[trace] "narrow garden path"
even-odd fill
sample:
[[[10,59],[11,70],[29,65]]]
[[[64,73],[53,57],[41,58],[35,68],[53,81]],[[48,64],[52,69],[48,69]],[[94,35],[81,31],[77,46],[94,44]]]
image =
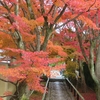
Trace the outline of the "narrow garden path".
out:
[[[65,82],[60,82],[56,81],[58,82],[49,82],[49,90],[46,97],[46,100],[74,100],[74,98],[68,88]]]

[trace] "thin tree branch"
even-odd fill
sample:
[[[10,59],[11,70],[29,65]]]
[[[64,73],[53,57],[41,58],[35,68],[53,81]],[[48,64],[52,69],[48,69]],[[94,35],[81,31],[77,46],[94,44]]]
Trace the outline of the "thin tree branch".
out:
[[[32,8],[31,3],[31,1],[29,0],[25,0],[30,14],[30,18],[32,19],[36,19],[35,16],[35,15]]]
[[[66,6],[64,6],[62,11],[60,13],[55,19],[54,24],[57,22],[64,12],[67,6],[67,4],[64,5]]]
[[[14,5],[13,3],[9,9],[10,11]]]
[[[44,5],[44,0],[38,0],[40,1],[40,5],[42,16],[45,12]]]
[[[91,7],[96,3],[96,0],[94,0],[93,4],[90,6],[86,12],[90,11]]]
[[[81,12],[73,18],[67,21],[61,25],[57,27],[54,28],[57,29],[65,25],[74,20],[84,13],[85,12]],[[95,0],[91,6],[90,6],[86,12],[89,12],[92,6],[95,4],[96,0]]]
[[[50,14],[50,13],[52,10],[54,6],[54,4],[53,4],[50,9],[47,15]]]
[[[1,29],[0,30],[0,31],[5,33],[8,34],[12,34],[14,33]]]
[[[10,10],[6,3],[3,1],[3,2],[0,0],[0,4],[9,12],[10,12]]]
[[[16,95],[3,95],[5,96],[0,96],[1,98],[10,97],[16,97]]]
[[[27,14],[26,10],[22,7],[21,8],[24,15],[24,17],[28,18],[27,15]]]
[[[85,51],[82,44],[82,38],[79,34],[77,26],[76,27],[77,21],[75,19],[74,21],[76,29],[76,31],[77,37],[79,42],[80,48],[84,57],[85,60],[88,64],[88,59],[86,55]]]
[[[16,85],[16,83],[9,81],[5,80],[0,78],[1,81],[10,83],[14,85]]]
[[[81,12],[73,18],[67,21],[61,25],[57,27],[54,28],[57,29],[65,25],[79,17],[82,13],[83,15],[83,12]]]

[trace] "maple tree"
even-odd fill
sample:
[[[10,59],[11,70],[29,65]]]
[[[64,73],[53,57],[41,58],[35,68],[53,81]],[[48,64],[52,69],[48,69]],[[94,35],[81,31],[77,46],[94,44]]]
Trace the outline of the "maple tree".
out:
[[[80,85],[85,88],[81,91],[84,92],[86,91],[86,86],[85,79],[84,75],[83,70],[81,72],[81,66],[82,66],[80,62],[82,62],[78,59],[80,58],[82,59],[83,57],[81,53],[81,51],[79,47],[78,40],[75,32],[73,32],[73,30],[69,28],[70,29],[66,29],[64,26],[63,29],[60,33],[61,34],[54,34],[54,38],[52,39],[56,45],[57,44],[58,44],[63,47],[64,50],[67,54],[66,58],[65,56],[66,69],[65,69],[63,74],[64,74],[65,77],[68,77],[75,86],[76,87],[78,88],[76,89],[80,88],[78,85],[78,83],[82,83]],[[80,74],[79,76],[76,71],[77,71],[78,69],[78,71]],[[80,80],[81,78],[81,82]]]
[[[94,4],[91,9],[90,12],[87,12],[82,15],[81,15],[76,19],[74,21],[75,33],[76,31],[77,36],[81,51],[83,55],[84,59],[88,65],[89,71],[93,80],[95,84],[95,88],[96,96],[97,100],[100,100],[100,82],[99,77],[100,79],[99,69],[100,71],[99,62],[99,41],[100,43],[99,37],[99,33],[100,27],[99,29],[100,20],[99,22],[100,10],[99,8],[100,6],[97,6],[99,1],[95,1]]]
[[[78,48],[78,51],[83,53],[81,54],[84,55],[79,57],[80,62],[82,61],[86,61],[86,62],[88,65],[89,71],[93,80],[95,83],[95,91],[97,100],[100,100],[100,82],[99,78],[100,80],[100,76],[99,69],[100,71],[99,62],[99,41],[100,43],[99,32],[100,28],[99,27],[100,22],[99,18],[100,14],[100,7],[99,2],[100,4],[99,0],[95,0],[91,2],[90,0],[88,1],[81,0],[82,2],[75,2],[77,1],[79,0],[75,0],[74,4],[75,3],[75,4],[79,3],[79,5],[80,5],[78,9],[77,8],[75,5],[73,6],[73,2],[72,4],[72,8],[69,9],[72,9],[72,11],[66,13],[64,14],[67,15],[67,13],[69,13],[70,17],[69,16],[63,16],[64,19],[68,17],[69,19],[74,17],[77,15],[72,13],[79,13],[78,11],[81,6],[82,8],[83,7],[83,9],[83,11],[81,8],[80,13],[84,13],[81,15],[72,22],[74,24],[69,25],[68,28],[69,28],[75,32],[76,32],[76,33],[78,40],[80,48]],[[77,48],[77,47],[74,40],[74,42],[73,42],[72,40],[73,45]],[[84,8],[83,6],[82,5],[83,1],[85,4]],[[81,71],[82,73],[83,69],[81,66]],[[73,8],[74,7],[76,7],[76,9],[73,10]],[[91,7],[90,4],[88,4],[88,2],[91,3]],[[87,11],[87,9],[88,7],[89,8],[88,10],[90,11]],[[70,45],[72,43],[70,42],[69,42]],[[79,65],[82,66],[82,64]],[[66,42],[67,43],[68,45],[68,42]],[[84,60],[83,59],[84,56]],[[85,11],[87,12],[84,12]]]
[[[23,91],[26,86],[23,81],[25,78],[25,80],[32,89],[37,88],[38,91],[39,87],[42,90],[39,86],[38,82],[39,82],[37,75],[41,76],[40,75],[40,74],[46,72],[47,69],[48,71],[48,67],[45,66],[50,63],[54,63],[62,60],[63,57],[67,56],[62,47],[58,45],[55,45],[48,39],[53,38],[54,33],[57,28],[59,32],[64,29],[61,27],[63,26],[68,29],[69,32],[72,26],[76,28],[74,24],[75,19],[79,22],[80,20],[85,23],[85,25],[84,30],[85,30],[89,27],[93,29],[94,30],[98,30],[95,23],[93,23],[89,17],[84,14],[86,14],[91,11],[92,11],[99,9],[100,5],[100,1],[98,0],[73,0],[75,1],[69,0],[0,0],[0,33],[2,36],[1,35],[0,36],[1,40],[0,41],[0,48],[2,49],[6,49],[6,51],[11,50],[7,53],[10,57],[12,56],[16,57],[16,61],[12,63],[14,64],[15,63],[20,66],[17,66],[13,68],[9,68],[6,70],[5,68],[1,68],[2,72],[1,74],[5,76],[5,77],[9,77],[10,81],[9,82],[17,81],[17,83],[12,83],[15,84],[20,83],[19,88],[20,86],[19,91],[20,96],[18,96],[17,100],[23,95],[25,91],[23,93]],[[32,80],[37,80],[38,87],[31,84]],[[68,36],[75,37],[75,34],[71,33],[71,34],[67,32]],[[44,61],[44,59],[46,59],[48,53],[48,59],[50,60]],[[15,72],[19,75],[18,76],[16,75],[12,77]],[[2,35],[7,37],[7,39],[5,39]],[[11,43],[13,45],[12,46],[7,44]],[[40,51],[46,51],[49,53],[42,52]],[[66,39],[66,44],[68,44],[68,42]],[[69,42],[72,43],[76,43],[75,41],[73,42]],[[7,49],[8,47],[13,49]],[[40,65],[44,65],[41,67],[40,69]],[[35,68],[31,66],[35,66],[37,68]],[[27,69],[29,72],[31,73],[27,73]],[[39,52],[37,54],[36,50],[37,51]],[[26,66],[26,69],[23,67]],[[77,46],[76,44],[73,46]],[[21,87],[24,85],[25,87]],[[58,56],[59,60],[57,58]],[[42,57],[40,56],[43,55]],[[39,62],[38,64],[36,63]],[[62,64],[60,67],[61,68]],[[26,80],[29,79],[31,80]]]
[[[85,14],[83,20],[82,19],[81,22],[79,18],[79,22],[75,21],[76,32],[78,39],[81,50],[85,60],[88,65],[89,71],[93,80],[95,84],[95,90],[97,98],[97,100],[100,100],[100,79],[99,81],[100,76],[98,71],[100,70],[99,63],[99,41],[100,43],[99,36],[99,24],[100,22],[98,18],[99,18],[100,14],[99,15],[100,11],[98,8],[97,10],[93,11],[92,11],[89,13]],[[88,24],[85,24],[86,20],[87,20],[86,17],[87,16],[89,16]],[[92,23],[94,24],[91,24],[91,19],[93,21]],[[92,25],[89,25],[90,24]]]

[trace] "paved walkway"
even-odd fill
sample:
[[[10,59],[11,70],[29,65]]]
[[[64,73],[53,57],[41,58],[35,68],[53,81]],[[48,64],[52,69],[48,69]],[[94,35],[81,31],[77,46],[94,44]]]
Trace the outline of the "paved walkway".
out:
[[[70,91],[69,93],[69,90],[65,82],[49,82],[49,89],[48,93],[46,97],[46,100],[74,100],[74,98],[71,93]]]

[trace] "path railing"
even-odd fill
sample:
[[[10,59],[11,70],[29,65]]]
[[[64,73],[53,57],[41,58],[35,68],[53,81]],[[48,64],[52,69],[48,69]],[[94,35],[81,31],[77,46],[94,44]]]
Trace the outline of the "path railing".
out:
[[[74,92],[74,96],[76,96],[76,100],[86,100],[84,98],[74,86],[69,80],[67,77],[66,79],[65,79],[67,84],[68,84],[69,89],[71,89],[71,92]]]
[[[42,97],[42,100],[45,100],[46,95],[48,86],[49,84],[49,79],[50,81],[49,77],[46,83],[44,93]]]

